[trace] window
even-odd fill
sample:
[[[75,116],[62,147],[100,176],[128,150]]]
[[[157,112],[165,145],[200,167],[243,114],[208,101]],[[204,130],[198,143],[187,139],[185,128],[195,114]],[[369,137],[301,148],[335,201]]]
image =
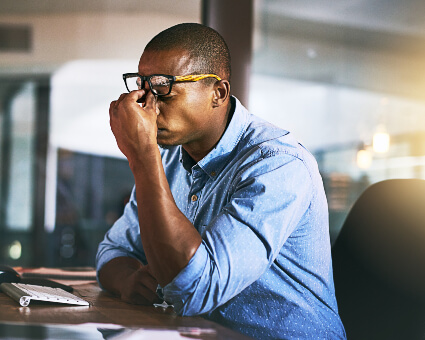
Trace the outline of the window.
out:
[[[391,178],[425,178],[425,75],[425,51],[422,44],[425,34],[425,25],[419,13],[423,13],[424,2],[412,1],[389,4],[383,1],[365,2],[341,1],[287,1],[265,0],[256,2],[256,20],[250,101],[250,111],[290,131],[313,153],[318,161],[329,203],[331,239],[335,239],[350,207],[363,190],[372,183]]]

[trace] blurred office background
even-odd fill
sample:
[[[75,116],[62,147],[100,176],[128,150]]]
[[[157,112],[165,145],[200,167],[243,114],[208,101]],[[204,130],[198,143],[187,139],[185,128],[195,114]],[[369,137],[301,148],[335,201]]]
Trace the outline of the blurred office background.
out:
[[[137,71],[138,59],[146,43],[159,31],[180,22],[202,22],[202,0],[168,0],[156,1],[134,0],[40,0],[36,1],[1,0],[0,8],[0,263],[19,266],[93,266],[97,245],[106,231],[120,215],[133,186],[133,177],[110,132],[108,112],[109,103],[125,91],[121,73]],[[353,202],[368,185],[389,178],[425,178],[425,3],[421,0],[392,1],[382,0],[357,1],[353,0],[254,0],[252,53],[249,76],[249,91],[244,103],[252,112],[292,132],[317,157],[329,203],[331,240],[335,240],[344,219]],[[238,14],[234,13],[234,25],[238,25]]]

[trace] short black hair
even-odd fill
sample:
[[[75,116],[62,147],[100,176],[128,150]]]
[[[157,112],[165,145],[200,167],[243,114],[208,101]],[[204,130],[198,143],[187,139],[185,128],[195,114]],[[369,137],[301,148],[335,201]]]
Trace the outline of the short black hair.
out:
[[[182,49],[189,52],[191,59],[196,61],[194,65],[193,73],[202,73],[219,75],[223,79],[230,81],[231,71],[231,65],[230,53],[227,45],[222,36],[215,30],[207,26],[196,23],[183,23],[171,27],[157,34],[146,46],[144,51],[159,51],[175,49]]]

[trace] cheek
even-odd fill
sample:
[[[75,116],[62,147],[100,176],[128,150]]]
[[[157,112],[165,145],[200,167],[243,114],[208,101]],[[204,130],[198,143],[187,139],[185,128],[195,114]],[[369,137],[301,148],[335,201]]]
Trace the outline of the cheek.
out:
[[[158,126],[166,129],[173,133],[182,132],[186,129],[188,125],[191,125],[190,120],[189,114],[190,110],[187,106],[177,102],[178,101],[171,101],[169,102],[158,102],[158,108],[160,113],[157,118],[157,122]]]
[[[202,118],[207,117],[212,108],[211,103],[211,101],[209,97],[210,93],[206,92],[205,92],[201,94],[194,94],[187,97],[186,104],[187,111],[191,111],[194,119],[197,120],[205,120]]]
[[[158,100],[158,107],[160,114],[157,121],[166,123],[170,128],[179,126],[179,129],[190,128],[187,126],[182,125],[190,125],[191,129],[198,127],[202,127],[208,120],[209,112],[212,108],[208,97],[211,93],[205,93],[199,94],[199,92],[192,92],[188,92],[177,95],[168,99]]]

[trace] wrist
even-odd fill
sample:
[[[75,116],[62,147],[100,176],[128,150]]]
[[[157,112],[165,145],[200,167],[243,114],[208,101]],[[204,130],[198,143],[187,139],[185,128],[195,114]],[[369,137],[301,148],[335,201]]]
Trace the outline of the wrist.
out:
[[[156,166],[156,160],[159,160],[162,165],[159,149],[157,144],[150,144],[144,146],[134,157],[128,158],[130,170],[131,170],[134,176],[136,176],[140,173],[149,173],[150,169]]]

